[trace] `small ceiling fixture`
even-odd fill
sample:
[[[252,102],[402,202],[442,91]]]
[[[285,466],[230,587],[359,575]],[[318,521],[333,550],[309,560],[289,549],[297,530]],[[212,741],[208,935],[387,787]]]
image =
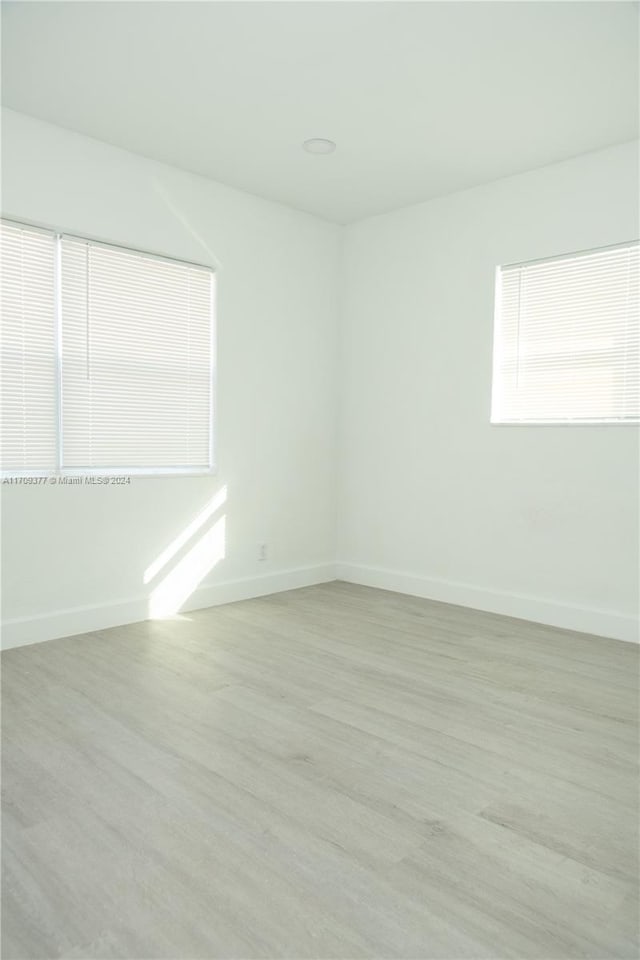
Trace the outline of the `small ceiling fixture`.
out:
[[[336,148],[336,143],[328,139],[320,138],[311,138],[303,142],[303,149],[308,152],[314,154],[328,154],[334,152]]]

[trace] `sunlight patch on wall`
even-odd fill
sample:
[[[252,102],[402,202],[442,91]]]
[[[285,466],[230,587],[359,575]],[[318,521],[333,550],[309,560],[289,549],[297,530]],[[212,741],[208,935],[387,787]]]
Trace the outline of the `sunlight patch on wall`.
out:
[[[149,598],[149,618],[159,619],[175,615],[196,589],[203,579],[225,555],[226,517],[222,516],[195,544],[154,589]]]
[[[150,583],[178,552],[204,524],[227,500],[227,488],[225,484],[205,507],[160,554],[145,571],[143,579],[144,584]]]

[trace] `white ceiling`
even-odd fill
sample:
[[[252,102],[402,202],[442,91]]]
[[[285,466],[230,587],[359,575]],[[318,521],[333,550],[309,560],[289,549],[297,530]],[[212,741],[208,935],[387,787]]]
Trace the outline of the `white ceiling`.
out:
[[[638,4],[625,2],[236,2],[2,2],[3,101],[9,107],[332,220],[347,222],[637,137],[638,133]],[[300,143],[313,136],[336,140],[338,151],[325,157],[303,153]]]

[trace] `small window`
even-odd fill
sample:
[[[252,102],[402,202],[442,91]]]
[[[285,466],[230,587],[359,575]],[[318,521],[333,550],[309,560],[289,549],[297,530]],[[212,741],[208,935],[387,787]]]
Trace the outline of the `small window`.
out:
[[[498,268],[496,278],[492,411],[491,423],[628,423],[640,420],[640,383],[639,244],[635,242],[599,250]]]
[[[213,396],[213,272],[208,268],[135,251],[2,222],[2,469],[9,474],[51,472],[100,474],[129,473],[148,474],[209,472],[213,467],[212,440]]]

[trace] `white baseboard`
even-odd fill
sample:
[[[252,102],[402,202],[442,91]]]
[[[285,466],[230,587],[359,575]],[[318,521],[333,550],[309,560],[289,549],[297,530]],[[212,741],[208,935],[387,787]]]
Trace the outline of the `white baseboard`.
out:
[[[13,619],[3,622],[0,649],[7,649],[72,635],[100,630],[148,619],[148,597],[139,597],[104,605],[71,608],[33,617]],[[297,588],[335,580],[335,568],[332,563],[315,566],[275,572],[256,577],[246,578],[198,587],[181,609],[185,611],[200,609],[235,601],[254,598]]]
[[[342,562],[283,571],[198,587],[182,608],[185,612],[331,581],[336,579],[541,623],[563,628],[638,643],[638,623],[634,618],[607,611],[562,604],[534,597],[491,591],[461,583],[422,577],[381,568]],[[148,597],[139,597],[104,605],[71,608],[33,617],[13,619],[3,622],[0,650],[72,635],[100,630],[148,619]]]
[[[564,604],[535,597],[491,591],[463,583],[427,578],[376,567],[341,562],[336,565],[336,578],[340,580],[411,595],[572,630],[630,642],[639,642],[638,622],[636,618],[609,611]]]

